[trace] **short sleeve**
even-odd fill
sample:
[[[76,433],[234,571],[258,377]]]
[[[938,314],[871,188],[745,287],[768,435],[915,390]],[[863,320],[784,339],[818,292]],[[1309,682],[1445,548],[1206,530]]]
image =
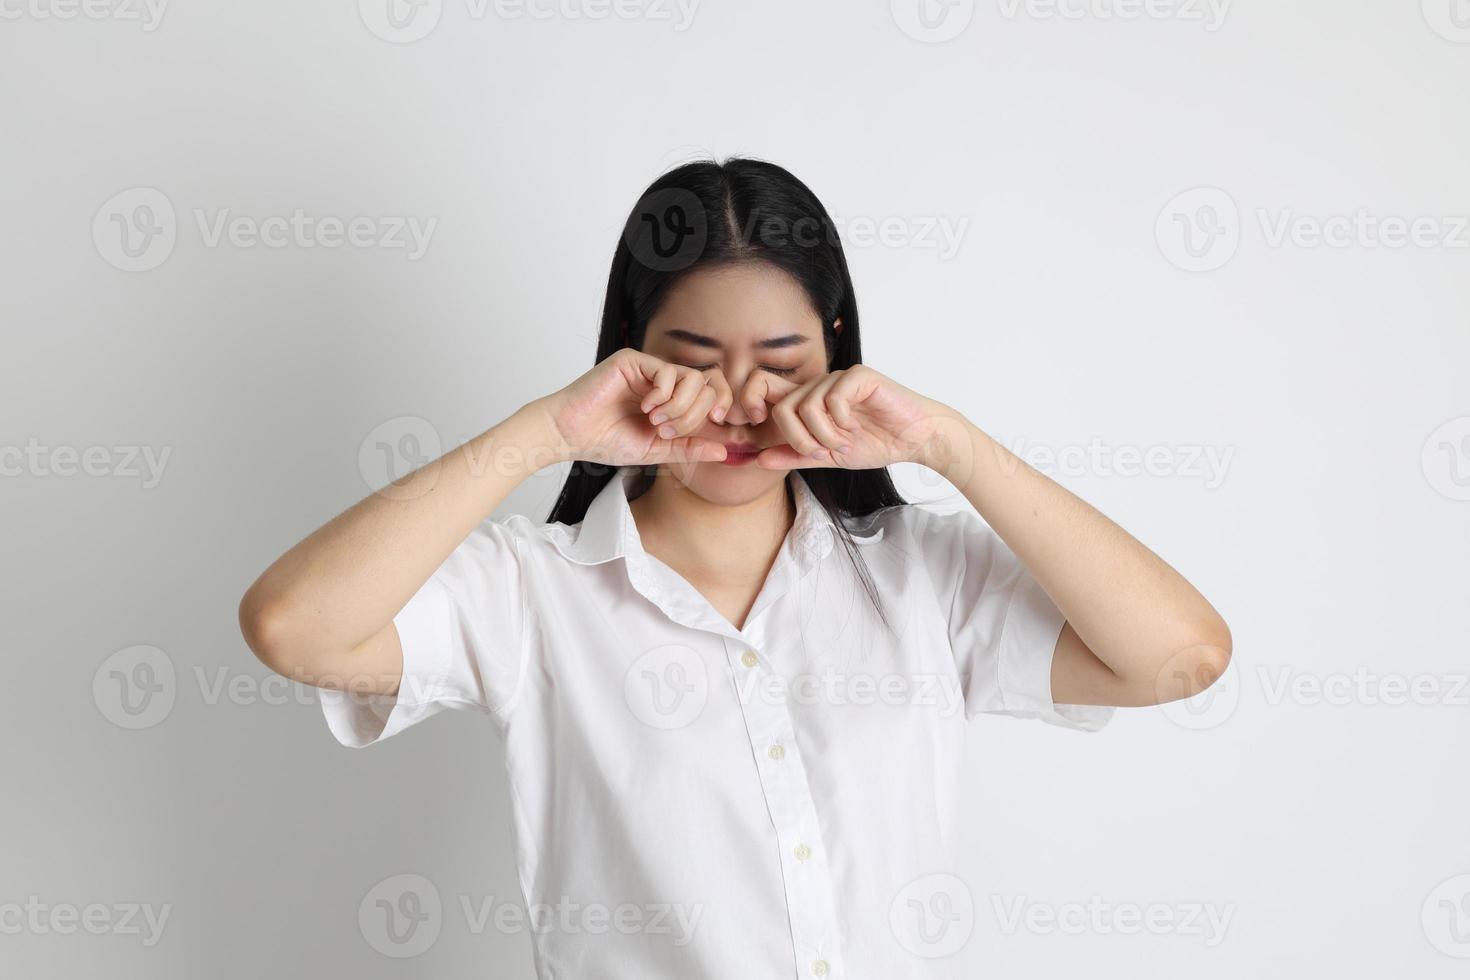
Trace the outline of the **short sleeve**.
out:
[[[403,671],[397,694],[391,697],[321,689],[320,697],[328,728],[341,744],[356,748],[378,742],[445,709],[477,709],[491,714],[502,735],[526,668],[526,603],[521,552],[511,519],[485,521],[462,542],[393,618],[403,652]]]
[[[1016,554],[972,511],[940,514],[914,506],[914,539],[947,623],[948,633],[963,693],[967,719],[981,712],[1011,715],[1085,731],[1097,731],[1111,719],[1115,709],[1109,706],[1055,704],[1051,692],[1051,670],[1055,647],[1066,618]]]

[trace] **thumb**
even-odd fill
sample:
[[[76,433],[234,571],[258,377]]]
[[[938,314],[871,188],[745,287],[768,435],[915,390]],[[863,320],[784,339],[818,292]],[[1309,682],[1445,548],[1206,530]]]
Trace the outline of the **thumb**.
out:
[[[800,453],[788,444],[780,444],[762,449],[755,458],[756,466],[765,469],[781,469],[785,470],[818,467],[824,465],[821,461]]]
[[[659,439],[649,454],[649,463],[723,461],[726,457],[726,450],[722,443],[695,436],[686,436],[672,439]]]
[[[801,386],[796,383],[764,371],[755,371],[750,374],[742,388],[739,401],[747,417],[754,423],[764,422],[769,414],[769,406],[779,403],[788,394]]]

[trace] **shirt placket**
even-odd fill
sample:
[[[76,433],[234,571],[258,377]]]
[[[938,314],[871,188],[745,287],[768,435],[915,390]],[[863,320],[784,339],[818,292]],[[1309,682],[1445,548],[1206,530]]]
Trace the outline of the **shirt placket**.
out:
[[[794,727],[782,687],[770,683],[775,677],[760,650],[728,636],[724,641],[729,664],[735,678],[745,725],[765,798],[777,837],[781,867],[799,979],[843,977],[837,914],[828,859],[804,761],[796,741]]]
[[[705,599],[675,580],[664,589],[635,541],[631,517],[623,523],[623,552],[633,586],[673,620],[687,627],[717,634],[724,646],[763,793],[776,834],[798,980],[844,977],[837,911],[828,858],[803,758],[796,743],[795,730],[783,687],[755,641],[768,612],[833,545],[827,528],[814,525],[810,504],[804,503],[791,539],[783,548],[740,631],[716,612]]]

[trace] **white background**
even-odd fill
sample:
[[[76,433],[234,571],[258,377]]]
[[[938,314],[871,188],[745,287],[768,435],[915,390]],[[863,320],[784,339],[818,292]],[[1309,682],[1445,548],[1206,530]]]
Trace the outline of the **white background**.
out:
[[[1470,509],[1470,231],[1466,231],[1470,6],[1459,0],[1359,4],[984,0],[915,11],[911,4],[705,0],[697,5],[425,6],[392,27],[386,0],[135,5],[0,0],[0,156],[3,506],[4,704],[0,730],[0,972],[12,977],[529,977],[526,933],[473,927],[460,903],[518,901],[499,745],[485,719],[453,713],[362,753],[337,746],[305,689],[269,685],[236,630],[239,595],[277,554],[385,479],[378,441],[410,455],[467,438],[590,368],[606,270],[624,215],[658,172],[701,155],[753,154],[785,165],[815,189],[842,228],[858,290],[867,363],[965,414],[1126,526],[1196,583],[1232,624],[1236,663],[1199,704],[1124,712],[1095,736],[1000,718],[974,722],[962,875],[976,910],[958,957],[978,977],[1460,977],[1470,962],[1467,601]],[[397,874],[422,875],[441,899],[436,935],[414,959],[383,955],[370,909]],[[310,236],[277,247],[211,233],[222,216],[247,228],[299,210],[312,220],[371,218],[369,244],[328,247]],[[560,471],[529,480],[505,509],[545,519]],[[432,229],[422,254],[378,240],[394,216]],[[159,691],[136,716],[120,700],[143,664]],[[948,491],[903,470],[911,499],[941,500]],[[142,904],[169,915],[159,936],[124,909]],[[65,926],[91,904],[101,936]],[[1131,907],[1170,925],[1132,928]]]

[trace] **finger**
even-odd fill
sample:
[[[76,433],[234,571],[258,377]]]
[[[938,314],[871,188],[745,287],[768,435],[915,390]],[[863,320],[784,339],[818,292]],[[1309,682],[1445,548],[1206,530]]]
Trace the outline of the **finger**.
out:
[[[706,376],[709,387],[716,392],[716,399],[709,412],[709,418],[716,423],[723,421],[734,401],[734,396],[728,381],[721,370],[717,367],[709,370]]]
[[[660,426],[660,435],[665,438],[689,435],[704,425],[708,419],[710,410],[717,396],[713,388],[705,384],[700,390],[689,410]],[[665,433],[672,425],[672,431]]]
[[[754,425],[765,421],[768,411],[766,399],[769,376],[766,372],[756,371],[751,372],[741,390],[739,400],[747,419]]]
[[[672,396],[678,376],[677,366],[664,362],[658,362],[648,366],[652,371],[651,375],[645,373],[645,377],[649,377],[653,387],[640,401],[640,411],[648,414],[667,401]]]
[[[873,386],[863,370],[855,368],[841,371],[838,379],[827,393],[826,404],[829,412],[836,423],[840,426],[851,431],[861,431],[861,425],[853,410],[854,405],[859,404],[871,394]]]
[[[664,424],[686,413],[705,386],[704,377],[698,372],[685,368],[679,368],[677,381],[669,398],[657,406],[649,418],[650,422],[662,430]],[[671,430],[665,437],[670,437],[678,433]]]
[[[763,422],[769,416],[770,406],[779,401],[798,388],[797,384],[765,371],[757,370],[749,375],[742,389],[740,403],[750,421],[757,424]]]
[[[771,418],[776,424],[792,448],[809,459],[830,459],[830,452],[808,429],[798,410],[808,396],[815,383],[809,382],[793,391],[774,405],[771,410]]]
[[[797,410],[806,427],[825,449],[837,454],[850,451],[850,436],[838,428],[829,413],[826,403],[826,394],[835,384],[840,375],[830,373],[818,381],[802,401]]]
[[[760,468],[786,470],[811,467],[817,463],[811,458],[803,455],[788,444],[781,444],[763,449],[756,456],[754,462]]]
[[[654,390],[654,378],[659,367],[668,362],[629,348],[622,348],[613,357],[619,359],[619,369],[625,378],[630,390],[641,398]]]
[[[717,462],[726,458],[726,450],[722,443],[694,436],[684,436],[666,440],[657,440],[649,450],[647,462],[653,464],[687,462]]]

